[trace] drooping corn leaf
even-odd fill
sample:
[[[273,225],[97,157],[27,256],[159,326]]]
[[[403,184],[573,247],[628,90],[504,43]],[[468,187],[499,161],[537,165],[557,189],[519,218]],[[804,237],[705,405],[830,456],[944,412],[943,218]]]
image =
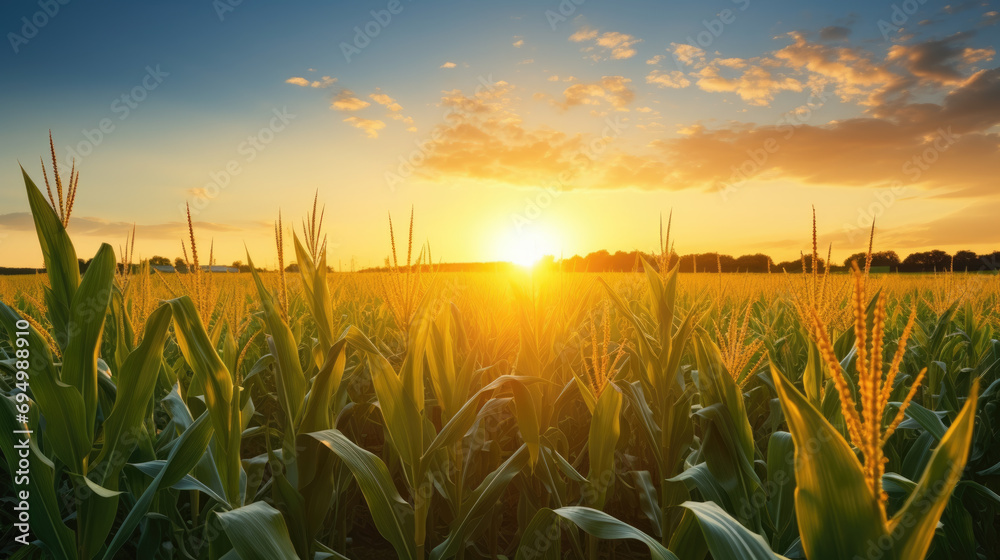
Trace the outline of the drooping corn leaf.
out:
[[[399,496],[385,463],[380,458],[356,445],[344,436],[339,430],[332,429],[309,434],[331,449],[347,466],[353,474],[360,488],[380,534],[388,540],[400,558],[414,559],[416,555],[414,540],[414,508]]]
[[[714,560],[779,560],[785,558],[772,551],[761,536],[750,531],[713,502],[697,502],[687,501],[680,506],[694,513],[702,530],[705,542]]]
[[[678,560],[676,556],[657,541],[643,532],[601,511],[587,507],[569,506],[552,510],[544,507],[538,511],[522,537],[517,556],[518,560],[537,558],[539,554],[558,547],[559,533],[549,534],[546,530],[557,517],[568,520],[584,531],[600,539],[610,540],[631,539],[638,540],[647,546],[651,557],[655,560]]]
[[[280,512],[265,502],[255,502],[233,510],[216,513],[223,528],[227,534],[232,545],[242,560],[273,560],[284,559],[293,560],[298,557],[289,537],[288,529]]]
[[[526,447],[522,446],[494,471],[487,475],[483,481],[461,505],[457,518],[458,522],[454,523],[445,541],[433,549],[430,555],[431,560],[438,560],[453,556],[466,542],[468,537],[483,520],[486,513],[497,504],[511,479],[524,469],[528,461]]]

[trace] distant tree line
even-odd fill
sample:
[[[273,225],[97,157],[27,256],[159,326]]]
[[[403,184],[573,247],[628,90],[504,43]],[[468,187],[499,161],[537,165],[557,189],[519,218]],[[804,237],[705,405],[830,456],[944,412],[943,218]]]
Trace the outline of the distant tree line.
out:
[[[967,250],[958,251],[953,255],[941,250],[910,253],[904,260],[894,251],[877,252],[872,255],[872,267],[898,272],[928,272],[953,270],[957,272],[1000,271],[1000,251],[982,254]],[[811,269],[811,254],[798,259],[775,263],[771,257],[762,253],[744,255],[737,257],[711,252],[697,254],[671,255],[671,267],[680,262],[680,272],[711,273],[721,271],[725,273],[740,272],[760,273],[773,272],[802,272],[803,268]],[[610,253],[604,249],[584,256],[575,256],[557,261],[551,256],[544,257],[539,265],[545,268],[555,268],[566,271],[587,272],[628,272],[641,270],[640,254],[656,262],[652,254],[635,251]],[[504,262],[486,262],[482,263],[443,263],[432,266],[422,265],[420,269],[446,272],[467,271],[495,272],[513,269],[514,265]],[[148,261],[151,266],[173,266],[178,273],[189,273],[185,260],[178,256],[172,263],[168,257],[154,256]],[[833,264],[830,269],[835,272],[848,270],[851,262],[865,263],[865,252],[858,252],[847,257],[841,265]],[[44,268],[22,267],[18,268],[0,267],[0,275],[12,275],[45,273]],[[241,261],[234,261],[230,266],[242,272],[250,272],[250,267]],[[91,260],[78,259],[81,273],[85,272]],[[292,263],[285,267],[285,272],[298,272],[298,264]],[[364,272],[385,271],[384,266],[360,270]],[[825,270],[825,258],[819,257],[820,270]],[[138,272],[142,267],[138,264],[132,264],[132,272]],[[261,272],[267,269],[257,268]]]
[[[885,251],[873,253],[871,267],[886,268],[893,272],[928,272],[952,270],[959,272],[967,271],[1000,270],[1000,251],[984,254],[978,254],[972,251],[964,250],[951,255],[941,249],[923,252],[912,253],[902,260],[895,251]],[[803,268],[811,269],[812,255],[805,255],[801,258],[777,263],[767,255],[760,253],[736,257],[712,252],[699,254],[671,255],[671,267],[679,262],[680,272],[749,272],[754,273],[769,272],[802,272]],[[602,250],[584,256],[575,256],[556,263],[550,259],[550,263],[564,270],[600,272],[626,272],[641,269],[640,253],[655,262],[651,254],[634,251],[629,252],[619,251],[613,254]],[[847,257],[841,265],[831,264],[831,271],[843,271],[848,269],[854,260],[863,266],[866,256],[863,251]],[[821,271],[825,269],[826,261],[821,256],[818,260]]]

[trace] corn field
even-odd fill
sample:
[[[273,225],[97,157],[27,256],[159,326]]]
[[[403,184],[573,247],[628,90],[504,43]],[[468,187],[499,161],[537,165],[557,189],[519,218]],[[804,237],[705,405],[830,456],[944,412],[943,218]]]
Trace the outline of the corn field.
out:
[[[23,174],[47,275],[0,277],[0,372],[4,553],[8,558],[113,559],[507,558],[810,559],[998,558],[1000,548],[1000,281],[996,274],[875,275],[862,261],[847,275],[813,267],[802,274],[679,274],[668,250],[642,261],[635,273],[436,273],[425,250],[397,257],[396,234],[390,231],[386,272],[329,273],[321,216],[314,210],[290,236],[281,224],[276,231],[279,255],[298,264],[298,271],[216,275],[201,270],[194,230],[187,242],[193,273],[163,275],[131,262],[131,249],[102,245],[83,275],[67,226],[72,204],[45,193]]]

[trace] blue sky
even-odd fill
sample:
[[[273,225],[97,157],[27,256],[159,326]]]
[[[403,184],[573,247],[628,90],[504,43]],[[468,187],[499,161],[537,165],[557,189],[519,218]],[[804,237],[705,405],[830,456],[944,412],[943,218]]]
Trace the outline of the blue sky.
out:
[[[830,240],[847,255],[864,243],[846,227],[876,212],[886,249],[915,250],[932,245],[987,250],[992,243],[986,217],[963,236],[956,226],[994,200],[984,178],[996,169],[982,159],[996,147],[995,109],[988,101],[968,101],[982,126],[963,128],[956,148],[939,151],[941,165],[911,181],[873,212],[894,179],[885,160],[932,146],[930,113],[920,113],[927,130],[904,130],[920,109],[991,92],[995,83],[996,7],[987,2],[730,2],[427,2],[216,2],[6,2],[0,9],[7,44],[0,51],[3,124],[0,153],[8,169],[0,181],[0,265],[37,265],[40,258],[24,219],[27,208],[17,162],[41,184],[38,156],[47,152],[47,130],[52,129],[61,165],[68,166],[72,147],[95,145],[81,161],[80,192],[70,230],[86,255],[102,240],[120,241],[128,224],[136,222],[140,254],[179,254],[184,202],[201,201],[195,217],[200,236],[214,240],[221,260],[241,259],[245,241],[258,261],[274,260],[269,233],[279,208],[292,223],[307,210],[315,191],[327,206],[333,260],[377,265],[387,252],[387,211],[400,218],[414,206],[418,233],[446,260],[494,260],[530,249],[565,255],[608,249],[652,248],[659,213],[674,208],[681,252],[717,249],[736,254],[761,250],[788,259],[805,246],[810,205],[815,203]],[[734,185],[730,173],[785,114],[810,109],[799,134],[744,182]],[[887,140],[896,151],[871,160],[835,163],[853,144],[843,123],[894,127]],[[557,176],[578,167],[568,162],[609,127],[622,129],[566,183]],[[388,179],[421,143],[436,146],[416,173],[399,181]],[[378,33],[347,61],[342,50],[367,25]],[[679,64],[675,58],[692,39],[701,52]],[[531,207],[553,196],[543,186],[558,183],[554,200],[535,215]],[[924,223],[942,219],[940,239],[929,238]],[[963,170],[959,187],[943,177],[946,168]],[[287,115],[280,129],[266,132],[276,113]],[[908,98],[886,103],[881,94],[902,91]],[[45,21],[33,35],[22,19]],[[247,136],[271,139],[248,149]],[[95,138],[104,118],[114,129]],[[231,161],[240,171],[222,180]],[[216,194],[203,191],[212,182],[221,187]],[[728,150],[737,155],[731,162],[719,158]]]

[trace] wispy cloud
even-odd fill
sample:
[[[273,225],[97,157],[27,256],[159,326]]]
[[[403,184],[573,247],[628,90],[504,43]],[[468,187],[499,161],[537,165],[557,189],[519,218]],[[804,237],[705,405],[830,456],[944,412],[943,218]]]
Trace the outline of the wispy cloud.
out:
[[[635,92],[629,87],[630,79],[620,76],[603,76],[599,81],[591,83],[576,83],[566,88],[563,92],[564,100],[559,104],[563,109],[577,105],[595,105],[604,100],[617,109],[623,109],[634,100]]]
[[[369,138],[377,138],[381,129],[385,128],[386,124],[383,121],[371,119],[367,119],[355,116],[344,118],[344,121],[356,128],[363,130]]]
[[[337,82],[337,79],[329,76],[324,76],[319,80],[311,81],[302,77],[291,77],[284,82],[301,87],[324,88],[332,86]]]
[[[571,35],[569,40],[573,42],[581,42],[592,43],[592,45],[584,48],[584,52],[589,53],[589,57],[595,60],[609,59],[627,59],[637,55],[637,50],[633,47],[642,40],[631,35],[619,32],[612,31],[601,33],[596,29],[588,27],[583,27]]]
[[[370,106],[370,103],[359,98],[350,90],[345,89],[340,91],[331,103],[331,108],[340,111],[356,111]]]

